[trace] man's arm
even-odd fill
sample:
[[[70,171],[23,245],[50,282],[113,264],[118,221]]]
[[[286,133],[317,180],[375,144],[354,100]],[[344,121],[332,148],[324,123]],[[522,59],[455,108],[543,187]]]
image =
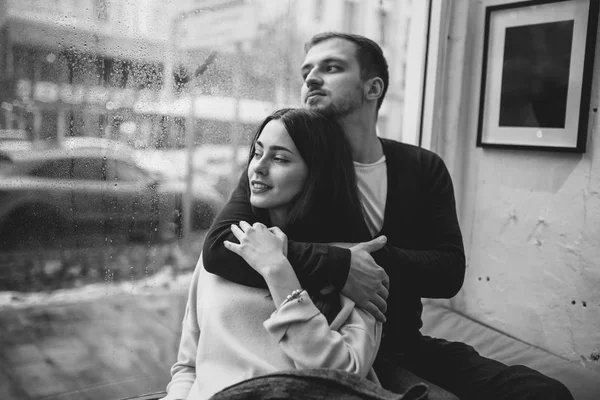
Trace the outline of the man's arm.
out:
[[[249,201],[249,189],[247,175],[243,171],[237,186],[232,194],[230,199],[215,219],[205,239],[203,250],[203,258],[204,266],[207,271],[239,284],[256,287],[266,287],[265,280],[240,257],[226,249],[223,244],[226,240],[237,243],[237,240],[231,231],[231,225],[245,220],[251,224],[255,222],[269,223],[266,221],[261,221],[253,211]],[[324,244],[296,242],[288,239],[288,258],[302,285],[307,289],[319,290],[331,284],[339,290],[344,286],[349,268],[351,255],[349,250]]]
[[[386,220],[383,232],[389,239],[380,251],[364,251],[364,247],[369,247],[368,243],[350,244],[337,244],[351,249],[352,254],[349,274],[342,292],[349,297],[358,295],[362,300],[355,301],[358,306],[368,311],[382,321],[380,312],[386,312],[388,296],[390,287],[396,292],[412,292],[423,298],[451,298],[459,291],[463,283],[465,271],[465,258],[461,234],[457,218],[453,186],[449,173],[441,158],[432,153],[424,153],[422,158],[414,157],[411,162],[411,156],[403,154],[395,160],[404,160],[407,164],[393,165],[393,167],[410,171],[409,175],[418,181],[418,189],[414,193],[400,188],[401,195],[415,196],[412,204],[419,207],[421,211],[413,228],[390,219],[398,212],[417,212],[417,208],[406,211],[395,209],[385,216]],[[414,234],[414,245],[409,248],[405,243],[397,243],[398,230],[403,231],[404,236]],[[391,182],[387,190],[397,190],[403,182]],[[379,266],[383,266],[389,277],[389,281],[382,277],[382,272]],[[382,280],[385,287],[375,285]],[[394,296],[398,301],[402,301],[402,297]],[[366,297],[370,290],[371,297]]]
[[[392,286],[397,290],[399,286],[424,298],[450,298],[457,294],[463,283],[466,269],[463,242],[457,216],[453,184],[449,173],[442,159],[433,153],[428,153],[421,165],[420,178],[420,201],[421,211],[415,249],[398,248],[392,240],[381,250],[373,254],[375,261],[386,269]],[[388,239],[394,235],[388,233]]]

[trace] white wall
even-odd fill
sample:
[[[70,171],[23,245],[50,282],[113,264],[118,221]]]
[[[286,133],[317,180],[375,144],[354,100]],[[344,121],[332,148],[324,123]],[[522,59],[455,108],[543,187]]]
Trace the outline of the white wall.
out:
[[[478,115],[485,5],[511,2],[506,0],[490,0],[486,1],[454,0],[449,16],[450,28],[443,79],[444,102],[432,146],[446,161],[454,180],[460,218],[467,254],[467,275],[463,289],[450,305],[479,320],[523,340],[600,371],[600,361],[591,359],[600,351],[600,141],[596,137],[600,120],[595,108],[599,102],[600,40],[597,46],[591,103],[589,112],[588,151],[582,155],[537,151],[484,149],[475,147]]]

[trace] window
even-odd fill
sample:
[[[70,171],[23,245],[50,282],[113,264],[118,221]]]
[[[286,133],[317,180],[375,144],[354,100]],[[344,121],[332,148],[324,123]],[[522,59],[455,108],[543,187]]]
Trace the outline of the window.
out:
[[[30,175],[35,177],[55,179],[72,179],[73,173],[73,163],[69,160],[52,160],[45,163],[31,171]]]
[[[95,10],[96,18],[100,21],[107,21],[109,16],[109,0],[95,0]]]
[[[356,15],[357,3],[352,0],[345,0],[344,4],[343,19],[343,29],[348,32],[353,33],[356,28]]]
[[[386,41],[388,33],[387,26],[389,22],[389,16],[388,11],[384,4],[383,0],[380,0],[379,7],[379,19],[380,37],[379,44],[383,46],[387,44]]]
[[[201,252],[207,230],[238,182],[249,157],[249,141],[264,118],[275,109],[298,106],[302,81],[299,70],[304,58],[303,44],[316,32],[337,31],[364,34],[383,45],[390,62],[391,85],[379,116],[379,134],[397,140],[403,130],[405,104],[404,87],[404,67],[409,58],[408,41],[409,14],[425,0],[117,0],[0,0],[0,129],[22,130],[32,151],[24,159],[0,166],[2,186],[11,185],[11,191],[0,189],[0,312],[0,320],[11,328],[0,333],[7,345],[0,349],[3,362],[0,381],[10,383],[1,400],[78,397],[120,399],[165,389],[179,340],[188,280]],[[8,207],[21,208],[11,216],[16,223],[6,224]],[[231,43],[236,33],[244,37],[242,47]],[[212,60],[201,76],[195,74],[207,60]],[[7,238],[13,239],[16,248],[2,247]],[[22,207],[30,200],[37,202],[38,208]],[[45,153],[33,162],[37,148]],[[48,247],[40,244],[45,231]],[[213,49],[218,54],[214,60],[208,59]],[[239,23],[244,17],[257,23]],[[73,150],[51,150],[63,146]]]
[[[321,22],[322,20],[324,8],[324,0],[315,0],[314,13],[314,18],[315,22]]]
[[[97,181],[98,182],[107,180],[106,162],[101,158],[78,158],[73,160],[74,164],[73,173],[72,179],[77,180]]]
[[[52,179],[69,180],[105,181],[107,176],[105,163],[103,159],[99,158],[68,158],[48,161],[44,163],[39,167],[35,168],[30,174],[32,176]]]
[[[125,162],[120,160],[117,160],[108,162],[108,167],[111,172],[111,176],[114,173],[115,180],[123,182],[142,182],[149,179],[149,175],[147,174],[138,167]]]

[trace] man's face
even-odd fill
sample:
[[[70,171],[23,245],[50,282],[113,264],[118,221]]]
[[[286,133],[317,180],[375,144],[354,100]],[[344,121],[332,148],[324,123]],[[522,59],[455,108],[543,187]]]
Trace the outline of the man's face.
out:
[[[330,117],[337,118],[346,116],[360,109],[364,103],[364,83],[360,76],[360,67],[356,55],[356,46],[352,42],[342,39],[334,38],[315,44],[307,53],[301,71],[304,82],[301,92],[301,102],[303,107],[318,111]]]

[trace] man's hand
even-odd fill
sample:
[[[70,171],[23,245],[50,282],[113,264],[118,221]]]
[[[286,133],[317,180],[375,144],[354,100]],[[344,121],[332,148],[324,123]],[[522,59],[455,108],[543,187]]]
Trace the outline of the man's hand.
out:
[[[389,277],[382,267],[376,264],[370,253],[374,252],[382,248],[388,239],[384,236],[380,236],[370,241],[361,243],[350,248],[351,254],[350,270],[345,284],[342,290],[343,294],[353,300],[357,306],[372,314],[379,322],[386,322],[385,314],[387,307],[386,300],[389,294]]]

